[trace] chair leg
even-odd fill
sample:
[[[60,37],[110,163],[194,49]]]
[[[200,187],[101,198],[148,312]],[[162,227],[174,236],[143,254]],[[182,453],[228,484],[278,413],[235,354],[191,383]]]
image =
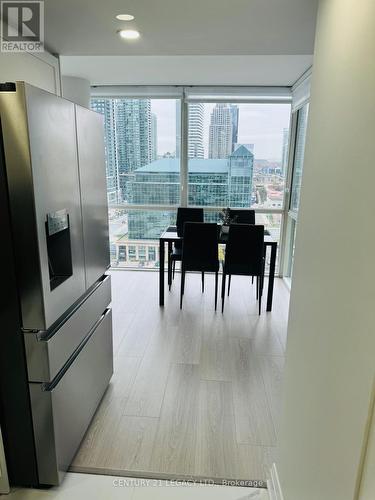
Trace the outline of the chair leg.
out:
[[[182,309],[182,304],[184,292],[185,284],[185,271],[183,267],[181,269],[181,280],[180,297],[180,309]]]
[[[173,271],[172,276],[172,280],[174,280],[175,274],[176,261],[174,259],[173,261],[173,269],[172,267]]]
[[[260,276],[259,279],[259,293],[258,291],[259,299],[259,316],[261,315],[261,311],[262,295],[262,286],[263,288],[262,281],[262,276]]]
[[[231,275],[229,275],[228,284],[228,296],[229,298],[231,283]]]
[[[222,299],[222,314],[224,310],[225,293],[225,289],[226,275],[223,271],[222,278],[222,291],[221,295]]]
[[[204,293],[204,271],[201,272],[202,288],[202,293]]]
[[[256,280],[256,300],[258,300],[259,296],[259,278],[257,275]]]
[[[171,290],[172,278],[172,264],[170,256],[168,258],[168,281],[169,291]]]
[[[252,285],[254,282],[254,276],[252,276]]]
[[[218,287],[218,272],[216,272],[215,275],[215,312],[217,309],[217,303]]]

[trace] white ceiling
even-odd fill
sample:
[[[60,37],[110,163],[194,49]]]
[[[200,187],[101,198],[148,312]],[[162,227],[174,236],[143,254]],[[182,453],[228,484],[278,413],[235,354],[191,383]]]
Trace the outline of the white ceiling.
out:
[[[46,46],[51,52],[63,55],[113,55],[122,56],[137,55],[162,56],[173,55],[308,55],[313,53],[315,23],[318,0],[104,0],[45,0],[45,32]],[[137,28],[141,33],[141,37],[138,41],[125,42],[118,37],[116,30],[124,27]],[[127,23],[115,20],[115,15],[121,13],[130,13],[135,15],[135,20]]]

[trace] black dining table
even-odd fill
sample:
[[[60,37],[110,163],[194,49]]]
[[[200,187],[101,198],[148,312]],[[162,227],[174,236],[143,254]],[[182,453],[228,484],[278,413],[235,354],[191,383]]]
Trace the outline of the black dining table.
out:
[[[168,259],[172,250],[172,246],[174,242],[182,241],[182,237],[178,237],[176,226],[169,226],[164,233],[160,236],[159,243],[159,305],[164,307],[165,273],[165,244],[168,244]],[[270,261],[268,281],[267,302],[266,311],[272,311],[273,292],[276,262],[277,248],[277,243],[267,231],[265,231],[264,242],[266,254],[268,247],[270,250]],[[226,233],[220,232],[219,239],[219,244],[226,244],[228,239],[228,234]]]

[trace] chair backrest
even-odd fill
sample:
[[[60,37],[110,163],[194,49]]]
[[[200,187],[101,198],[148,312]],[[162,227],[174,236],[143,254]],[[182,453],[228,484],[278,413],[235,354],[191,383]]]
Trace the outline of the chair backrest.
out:
[[[204,215],[203,208],[192,208],[178,207],[176,224],[178,237],[182,237],[183,235],[185,222],[204,222]]]
[[[231,218],[235,218],[234,223],[241,224],[255,224],[255,210],[239,209],[238,210],[234,209],[229,209],[229,213]]]
[[[219,267],[218,252],[218,246],[219,226],[215,223],[186,222],[184,228],[182,255],[182,265],[186,270],[199,271],[217,271]]]
[[[228,239],[225,252],[225,260],[224,269],[227,274],[260,275],[263,269],[264,251],[264,225],[236,224],[231,224],[229,230]]]

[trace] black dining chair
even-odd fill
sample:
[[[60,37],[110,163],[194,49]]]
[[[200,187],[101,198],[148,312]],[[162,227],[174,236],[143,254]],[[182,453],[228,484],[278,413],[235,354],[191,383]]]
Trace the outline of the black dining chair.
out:
[[[182,309],[182,304],[185,286],[185,274],[189,271],[197,271],[202,273],[202,292],[204,292],[204,272],[215,272],[215,311],[217,306],[218,276],[219,267],[218,246],[218,240],[219,232],[218,225],[214,223],[186,222],[184,228],[182,250],[181,278],[180,301],[180,309]]]
[[[204,213],[203,208],[196,208],[178,207],[177,212],[176,226],[177,230],[177,235],[182,238],[183,234],[184,226],[185,222],[204,222]],[[176,261],[182,261],[182,241],[180,242],[175,242],[171,251],[168,256],[168,280],[169,290],[171,289],[172,281],[175,275],[175,271]]]
[[[235,223],[230,225],[227,244],[226,245],[225,258],[223,266],[221,299],[222,297],[222,313],[224,309],[226,277],[229,274],[228,295],[230,290],[230,281],[232,275],[241,275],[257,277],[257,299],[259,299],[259,316],[261,313],[261,302],[263,289],[265,261],[264,242],[264,225],[237,224]]]
[[[241,209],[229,209],[229,214],[231,219],[234,219],[234,223],[241,224],[255,224],[255,210]]]

